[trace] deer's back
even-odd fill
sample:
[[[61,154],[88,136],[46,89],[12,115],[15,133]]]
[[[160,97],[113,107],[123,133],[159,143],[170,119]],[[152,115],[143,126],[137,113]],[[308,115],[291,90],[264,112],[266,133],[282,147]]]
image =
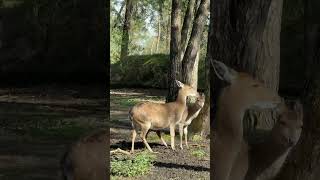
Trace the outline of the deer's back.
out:
[[[170,122],[177,118],[179,112],[178,112],[176,107],[174,103],[161,103],[143,102],[145,103],[140,103],[136,105],[131,109],[129,113],[131,117],[132,120],[139,124],[150,123],[151,123],[151,128],[158,129],[156,128],[161,128],[169,126],[169,122]]]

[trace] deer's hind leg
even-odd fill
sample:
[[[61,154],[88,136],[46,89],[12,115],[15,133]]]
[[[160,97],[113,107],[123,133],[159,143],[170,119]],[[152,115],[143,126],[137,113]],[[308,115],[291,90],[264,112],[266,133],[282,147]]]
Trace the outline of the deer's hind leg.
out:
[[[141,133],[140,135],[145,145],[150,152],[153,152],[146,139],[146,135],[148,132],[151,126],[151,124],[146,124],[142,126],[141,127]]]
[[[165,145],[167,147],[168,147],[166,143],[161,134],[161,132],[162,131],[158,130],[156,132],[158,136],[161,140],[164,146]]]

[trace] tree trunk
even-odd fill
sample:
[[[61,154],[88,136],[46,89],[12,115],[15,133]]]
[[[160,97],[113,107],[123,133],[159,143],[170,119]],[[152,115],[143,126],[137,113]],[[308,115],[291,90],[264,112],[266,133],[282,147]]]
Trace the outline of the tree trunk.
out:
[[[305,86],[305,90],[301,97],[304,107],[304,123],[301,137],[299,142],[290,155],[282,170],[276,179],[305,180],[315,180],[319,179],[320,173],[320,130],[320,74],[319,70],[320,66],[320,25],[311,21],[313,13],[310,9],[315,7],[312,2],[307,0],[305,6],[305,59],[307,62],[307,76]]]
[[[190,125],[190,131],[191,133],[195,133],[200,132],[202,137],[207,137],[210,133],[210,81],[209,83],[210,77],[210,60],[207,58],[206,57],[205,64],[205,80],[206,84],[205,85],[205,102],[204,106],[197,117],[194,119]]]
[[[212,0],[210,8],[211,15],[210,22],[210,28],[208,38],[210,42],[208,48],[208,58],[215,59],[221,61],[238,71],[248,72],[259,79],[266,79],[269,87],[276,87],[276,78],[268,76],[267,72],[271,72],[274,76],[278,77],[279,61],[279,57],[275,56],[277,51],[273,53],[278,45],[274,48],[273,47],[273,41],[265,41],[269,38],[267,34],[271,33],[274,37],[272,37],[278,44],[277,35],[279,27],[275,26],[272,32],[271,24],[274,26],[272,18],[269,18],[273,11],[271,7],[271,0],[240,1],[232,0]],[[213,76],[210,81],[211,85],[210,91],[211,95],[210,115],[211,119],[211,130],[215,129],[215,124],[219,123],[214,120],[217,107],[217,98],[222,87],[222,83]],[[214,168],[214,160],[211,160],[210,166]],[[214,148],[214,139],[211,143],[211,148]],[[214,138],[214,132],[210,132],[212,139]],[[264,62],[267,58],[268,59],[266,68]],[[269,50],[271,54],[269,55],[266,50]],[[275,63],[275,67],[271,65]],[[261,67],[265,68],[265,72]],[[212,154],[212,158],[216,155]],[[211,66],[211,73],[213,71]]]
[[[280,42],[281,22],[282,12],[283,0],[272,0],[268,13],[266,22],[263,33],[261,38],[261,42],[254,40],[254,44],[258,43],[258,47],[254,57],[249,59],[257,59],[253,62],[245,62],[248,66],[252,68],[249,72],[253,73],[253,76],[262,81],[263,81],[266,86],[278,92],[279,83],[280,65]],[[276,121],[275,113],[271,110],[249,110],[245,118],[244,123],[248,125],[244,127],[247,132],[249,132],[255,129],[261,129],[270,130],[273,126]]]
[[[180,64],[179,52],[180,42],[180,31],[181,21],[180,17],[181,9],[181,1],[179,0],[172,0],[171,21],[171,29],[170,50],[170,64],[168,74],[168,85],[169,89],[166,101],[169,102],[175,101],[177,94],[178,89],[175,80],[180,79],[179,76],[181,67]]]
[[[192,82],[193,78],[193,73],[197,73],[198,72],[193,72],[195,64],[195,61],[200,48],[200,39],[203,32],[207,16],[208,16],[208,12],[209,0],[202,0],[198,9],[194,22],[189,42],[185,53],[183,57],[182,66],[182,81],[185,83],[190,85],[194,83]],[[198,87],[193,87],[196,88]]]
[[[123,61],[125,57],[129,56],[128,55],[129,45],[130,40],[129,38],[129,34],[131,27],[132,14],[133,6],[133,0],[126,0],[126,5],[125,18],[123,26],[123,30],[121,46],[120,61]]]
[[[186,47],[188,40],[189,29],[190,29],[194,12],[195,0],[189,0],[186,12],[184,19],[182,28],[181,33],[181,34],[180,53],[180,61],[182,61],[184,53],[185,53]]]
[[[156,53],[159,53],[160,37],[161,37],[161,30],[162,14],[162,9],[163,1],[159,1],[159,9],[158,24],[158,33],[157,38],[156,49]]]

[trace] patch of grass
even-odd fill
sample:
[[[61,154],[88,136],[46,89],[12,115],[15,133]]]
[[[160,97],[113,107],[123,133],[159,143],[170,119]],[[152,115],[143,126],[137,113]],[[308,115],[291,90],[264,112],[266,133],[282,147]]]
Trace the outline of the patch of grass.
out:
[[[153,142],[161,142],[160,138],[159,138],[155,132],[150,132],[148,135],[147,140]],[[169,134],[164,134],[162,131],[162,134],[161,134],[164,140],[168,143],[170,142],[171,138]]]
[[[195,142],[201,142],[202,141],[202,137],[199,135],[193,135],[192,137],[192,141]]]
[[[195,149],[197,150],[193,150],[191,153],[192,155],[198,158],[202,158],[206,156],[206,152],[204,150],[200,149]]]
[[[64,126],[60,128],[37,128],[33,128],[29,129],[27,133],[32,137],[51,138],[58,138],[69,139],[73,139],[77,138],[82,135],[86,132],[88,132],[94,129],[94,127],[87,127],[72,125],[68,126]]]
[[[153,161],[154,161],[156,157],[155,155],[148,152],[149,151],[146,151],[139,153],[132,157],[128,156],[123,159],[115,159],[111,160],[111,175],[116,176],[120,176],[129,177],[143,175],[148,173],[153,165]]]

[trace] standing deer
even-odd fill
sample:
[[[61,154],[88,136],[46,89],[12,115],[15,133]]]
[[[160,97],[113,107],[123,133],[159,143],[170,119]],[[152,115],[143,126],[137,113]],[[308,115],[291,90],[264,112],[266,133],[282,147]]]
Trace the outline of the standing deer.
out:
[[[129,112],[129,118],[132,123],[132,145],[131,152],[134,153],[134,144],[138,129],[141,130],[141,137],[145,145],[149,151],[153,152],[148,143],[146,139],[146,135],[149,129],[158,130],[163,129],[169,127],[170,129],[171,142],[171,146],[172,150],[175,150],[174,138],[175,136],[175,126],[183,119],[183,115],[186,108],[186,100],[187,96],[199,96],[197,90],[176,80],[176,82],[179,88],[178,96],[175,102],[161,103],[145,102],[134,105]],[[161,131],[157,131],[157,134],[161,140],[164,145],[167,145],[161,135]],[[180,137],[182,137],[182,132],[178,131],[180,132]]]
[[[185,142],[187,149],[188,147],[187,136],[188,130],[188,126],[191,124],[192,120],[196,118],[203,107],[205,102],[205,95],[203,94],[198,97],[197,98],[195,103],[188,106],[183,115],[183,117],[179,124],[179,131],[180,133],[183,131],[185,138]],[[180,136],[180,148],[183,149],[182,144],[182,136]]]
[[[63,179],[66,180],[107,180],[107,154],[106,149],[107,151],[107,145],[108,135],[107,130],[103,129],[94,132],[82,138],[72,145],[64,155],[60,163],[62,172]]]
[[[248,159],[248,170],[246,176],[245,180],[267,180],[274,179],[280,170],[283,164],[291,150],[295,146],[298,141],[300,137],[303,123],[303,109],[301,103],[295,103],[294,107],[292,110],[285,107],[281,113],[278,120],[272,129],[271,132],[265,140],[265,141],[255,144],[249,146],[249,151],[244,152],[244,156]],[[238,167],[243,166],[243,163],[247,163],[247,162],[239,162]]]
[[[231,171],[236,161],[242,161],[244,157],[239,153],[246,150],[247,145],[243,137],[243,117],[246,110],[253,107],[262,108],[275,108],[281,101],[281,99],[277,93],[265,87],[262,83],[246,73],[236,71],[219,61],[213,60],[212,63],[215,73],[219,79],[227,83],[226,87],[223,88],[218,98],[217,105],[216,120],[217,122],[213,152],[214,154],[214,180],[231,180]],[[234,177],[238,180],[242,178]],[[242,168],[247,169],[244,165]]]

